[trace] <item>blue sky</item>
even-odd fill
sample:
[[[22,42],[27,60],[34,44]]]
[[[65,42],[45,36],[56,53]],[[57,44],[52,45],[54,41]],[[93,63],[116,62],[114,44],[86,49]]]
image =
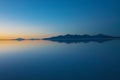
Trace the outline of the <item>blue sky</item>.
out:
[[[3,35],[7,35],[11,36],[14,35],[18,36],[19,35],[23,36],[24,35],[29,36],[31,35],[36,37],[41,35],[42,36],[49,35],[49,36],[61,34],[68,34],[66,33],[73,34],[92,34],[103,33],[113,35],[120,35],[120,4],[119,6],[120,1],[118,0],[0,0],[0,18],[1,16],[0,23],[0,33]]]

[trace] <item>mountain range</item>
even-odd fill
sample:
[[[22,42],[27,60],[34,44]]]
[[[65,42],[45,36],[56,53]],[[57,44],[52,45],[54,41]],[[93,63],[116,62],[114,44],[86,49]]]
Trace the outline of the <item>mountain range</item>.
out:
[[[120,38],[120,37],[115,37],[107,35],[102,34],[92,35],[93,36],[89,35],[85,34],[87,35],[74,35],[68,34],[66,35],[61,35],[53,37],[47,38],[43,38],[43,40],[75,40],[88,39],[104,39],[102,38],[106,39],[115,38]]]
[[[85,34],[87,35],[74,35],[68,34],[66,35],[60,35],[55,37],[45,38],[42,40],[47,40],[55,42],[64,43],[70,44],[71,43],[78,43],[82,42],[85,43],[92,42],[96,42],[100,43],[113,40],[120,39],[120,37],[115,37],[102,34],[92,35],[93,36],[89,35]]]

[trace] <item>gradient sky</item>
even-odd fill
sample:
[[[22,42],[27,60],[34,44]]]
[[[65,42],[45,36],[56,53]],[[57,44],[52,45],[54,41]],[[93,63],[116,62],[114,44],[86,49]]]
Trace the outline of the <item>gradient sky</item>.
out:
[[[0,38],[6,38],[25,37],[25,38],[32,37],[45,37],[62,34],[94,34],[101,33],[113,35],[120,35],[120,0],[0,0]]]

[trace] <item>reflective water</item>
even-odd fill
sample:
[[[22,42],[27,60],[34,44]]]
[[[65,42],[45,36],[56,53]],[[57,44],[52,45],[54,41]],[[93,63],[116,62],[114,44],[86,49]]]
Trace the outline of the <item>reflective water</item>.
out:
[[[96,42],[82,43],[73,43],[69,44],[56,42],[47,41],[43,41],[39,40],[41,41],[0,41],[0,80],[120,80],[120,41],[118,40],[108,41],[101,43]]]

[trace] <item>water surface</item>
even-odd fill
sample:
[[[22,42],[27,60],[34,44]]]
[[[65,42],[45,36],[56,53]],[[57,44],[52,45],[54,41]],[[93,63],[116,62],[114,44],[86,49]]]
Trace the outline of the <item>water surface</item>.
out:
[[[108,41],[101,43],[96,42],[82,43],[73,43],[67,44],[69,43],[63,43],[47,41],[37,40],[39,41],[32,41],[26,40],[28,41],[0,41],[0,80],[120,80],[120,41],[118,40]]]

